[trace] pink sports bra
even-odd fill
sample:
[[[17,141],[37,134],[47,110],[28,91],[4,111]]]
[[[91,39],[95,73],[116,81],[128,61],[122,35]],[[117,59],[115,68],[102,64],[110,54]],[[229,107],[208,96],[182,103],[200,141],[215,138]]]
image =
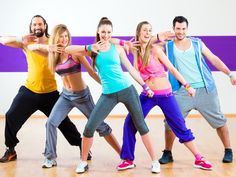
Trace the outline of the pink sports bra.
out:
[[[150,58],[150,60],[147,66],[143,68],[142,67],[142,62],[140,58],[138,60],[138,67],[140,74],[144,81],[145,81],[151,78],[160,77],[166,77],[165,69],[164,68],[163,64],[158,63],[154,58],[152,55]]]
[[[62,76],[74,73],[81,72],[81,64],[74,60],[71,55],[69,55],[67,60],[63,63],[59,64],[57,64],[55,69],[56,73]]]

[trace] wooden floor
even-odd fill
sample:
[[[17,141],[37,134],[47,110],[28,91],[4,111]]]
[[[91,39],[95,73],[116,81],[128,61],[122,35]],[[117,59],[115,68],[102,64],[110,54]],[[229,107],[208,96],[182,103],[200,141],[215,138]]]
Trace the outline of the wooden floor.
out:
[[[228,164],[224,164],[221,162],[223,155],[223,147],[215,131],[208,125],[204,119],[200,118],[187,119],[187,126],[192,129],[196,138],[195,144],[202,153],[214,166],[213,171],[205,171],[193,168],[193,161],[194,159],[190,152],[176,140],[173,152],[174,159],[174,163],[166,165],[161,165],[161,174],[151,174],[149,169],[151,161],[141,141],[139,136],[137,136],[136,156],[135,162],[137,166],[135,169],[119,172],[115,168],[119,161],[119,157],[104,140],[96,134],[94,144],[92,148],[93,158],[91,162],[89,162],[89,171],[84,174],[76,174],[75,171],[76,166],[79,159],[79,148],[70,146],[60,132],[58,135],[58,143],[57,147],[58,155],[58,166],[50,169],[42,169],[41,165],[44,159],[42,153],[44,149],[45,133],[45,123],[46,119],[38,119],[32,118],[27,121],[18,134],[20,141],[16,148],[18,157],[18,160],[10,163],[0,164],[0,177],[73,177],[77,176],[86,177],[145,177],[149,176],[172,177],[236,177],[236,160],[234,157],[234,163]],[[163,119],[148,118],[147,122],[150,128],[152,139],[155,140],[155,146],[158,156],[161,156],[164,145]],[[120,143],[122,142],[122,128],[124,119],[115,118],[115,119],[108,118],[107,121],[111,126],[115,135]],[[229,118],[228,123],[233,150],[236,158],[236,118]],[[0,130],[1,134],[0,139],[0,153],[3,154],[5,150],[4,141],[4,132],[5,120],[0,118]],[[85,119],[71,119],[82,133],[82,131],[85,124]]]

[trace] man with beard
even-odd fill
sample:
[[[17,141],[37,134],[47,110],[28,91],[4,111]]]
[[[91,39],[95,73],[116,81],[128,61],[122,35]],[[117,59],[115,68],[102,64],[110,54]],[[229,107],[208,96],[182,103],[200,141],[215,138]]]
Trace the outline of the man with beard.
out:
[[[15,147],[19,141],[16,136],[17,132],[19,131],[22,126],[31,115],[38,110],[42,112],[48,117],[53,107],[59,96],[59,92],[57,90],[56,81],[53,74],[49,71],[48,65],[47,54],[40,52],[33,52],[27,49],[27,45],[30,43],[47,44],[49,35],[48,32],[48,26],[45,19],[39,15],[34,15],[29,26],[30,34],[22,38],[16,37],[1,37],[0,42],[4,45],[17,48],[22,48],[26,56],[28,68],[28,73],[25,85],[21,86],[11,105],[10,109],[6,112],[5,137],[5,144],[7,148],[5,154],[0,160],[2,163],[11,161],[17,159],[17,155],[15,149]],[[58,127],[69,143],[73,145],[81,147],[81,136],[75,126],[68,117],[67,117]],[[91,155],[87,158],[90,159]]]
[[[228,128],[226,122],[227,121],[220,109],[220,105],[216,87],[213,77],[209,68],[206,63],[205,58],[216,68],[226,74],[229,78],[232,85],[236,85],[236,78],[226,65],[215,55],[210,50],[199,38],[186,37],[188,26],[188,22],[186,18],[182,16],[176,16],[173,21],[173,29],[175,33],[175,38],[172,40],[167,42],[165,46],[166,53],[170,61],[189,83],[191,87],[196,89],[196,93],[195,97],[189,97],[187,92],[185,90],[183,85],[177,81],[171,73],[169,73],[169,78],[177,101],[184,117],[187,117],[188,113],[193,109],[197,110],[217,132],[222,142],[225,149],[223,160],[224,163],[229,163],[233,161],[233,155],[230,143]],[[165,140],[166,142],[165,149],[162,156],[159,161],[162,165],[173,161],[173,159],[171,151],[175,137],[167,124],[166,123],[165,136]]]

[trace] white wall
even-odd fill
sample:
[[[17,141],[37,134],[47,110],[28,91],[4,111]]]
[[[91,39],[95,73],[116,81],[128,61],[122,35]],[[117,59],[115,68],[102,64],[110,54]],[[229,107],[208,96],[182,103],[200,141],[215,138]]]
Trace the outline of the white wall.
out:
[[[114,25],[114,35],[133,35],[136,27],[137,23],[143,20],[148,20],[153,26],[154,31],[159,31],[169,29],[171,29],[172,25],[171,23],[174,16],[179,15],[183,15],[187,17],[190,23],[189,30],[190,35],[236,35],[236,23],[231,19],[234,19],[236,15],[235,6],[236,8],[236,0],[167,0],[169,1],[157,0],[116,0],[118,1],[110,0],[42,0],[38,1],[30,0],[1,0],[0,21],[1,25],[0,32],[1,35],[10,34],[24,34],[28,33],[28,27],[31,17],[36,14],[40,14],[44,16],[48,22],[50,30],[55,25],[59,23],[65,23],[70,29],[74,36],[90,36],[95,35],[96,27],[99,20],[102,16],[106,16],[110,18]]]
[[[224,35],[236,35],[236,24],[233,20],[236,16],[235,8],[236,4],[236,0],[177,0],[162,1],[160,0],[116,0],[118,1],[110,0],[49,0],[34,1],[30,0],[11,0],[5,1],[1,0],[0,22],[1,26],[0,31],[0,35],[20,35],[27,34],[30,20],[33,15],[40,14],[45,17],[49,25],[49,32],[53,26],[59,23],[63,23],[67,25],[73,36],[94,36],[99,19],[103,16],[109,17],[113,23],[114,27],[113,35],[118,36],[132,36],[138,23],[143,20],[147,20],[152,24],[154,33],[161,31],[170,30],[172,26],[172,19],[177,15],[182,15],[187,17],[189,21],[189,35],[207,35],[211,36]],[[26,77],[26,73],[0,73],[0,115],[4,115],[11,103],[19,88],[24,82]],[[229,84],[229,80],[224,74],[217,72],[213,72],[215,77],[221,102],[222,109],[224,113],[236,114],[236,110],[233,105],[233,102],[236,98],[235,88]],[[84,72],[84,77],[90,87],[95,101],[96,101],[101,92],[100,87]],[[127,112],[122,105],[118,105],[112,112],[112,114],[123,114]],[[59,91],[61,88],[61,80],[57,78]],[[74,109],[70,114],[82,114]],[[150,113],[160,113],[159,108]],[[140,90],[139,86],[135,84],[136,88]],[[39,111],[35,114],[41,114]]]

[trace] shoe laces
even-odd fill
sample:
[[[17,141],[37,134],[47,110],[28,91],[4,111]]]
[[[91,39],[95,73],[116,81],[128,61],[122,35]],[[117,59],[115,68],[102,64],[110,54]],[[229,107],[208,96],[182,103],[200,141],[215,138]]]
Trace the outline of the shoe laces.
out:
[[[152,172],[159,173],[160,171],[160,164],[158,160],[154,161],[152,163],[152,169],[151,167]]]
[[[158,160],[154,161],[152,163],[153,168],[154,167],[159,167],[160,165]]]
[[[232,150],[226,150],[225,153],[225,155],[232,155]]]
[[[128,160],[121,160],[120,164],[132,164],[132,161]]]
[[[46,158],[44,163],[47,164],[53,165],[55,160]]]
[[[203,157],[199,160],[195,160],[200,164],[204,164],[211,165],[207,160],[206,161],[204,157]]]
[[[14,149],[10,148],[6,148],[6,151],[10,152],[14,152]]]
[[[8,148],[6,148],[6,150],[4,154],[4,156],[11,154],[15,153],[14,152],[14,149],[13,151]]]
[[[5,156],[9,154],[10,154],[10,150],[8,149],[7,148],[4,154],[4,156]]]
[[[87,164],[87,162],[85,161],[80,160],[78,166],[78,168],[84,168]]]
[[[51,161],[50,160],[46,158],[44,161],[45,164],[50,164]]]

